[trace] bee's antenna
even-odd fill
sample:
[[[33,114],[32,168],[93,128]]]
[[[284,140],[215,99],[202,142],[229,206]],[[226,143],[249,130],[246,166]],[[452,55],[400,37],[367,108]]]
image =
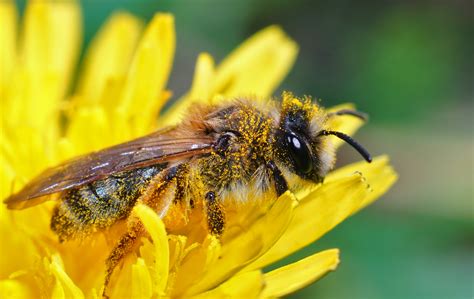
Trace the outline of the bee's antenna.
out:
[[[319,136],[323,136],[334,135],[343,140],[349,144],[360,153],[363,158],[368,162],[370,163],[372,160],[372,158],[369,152],[360,144],[352,138],[349,136],[341,132],[335,131],[329,131],[323,130],[317,135]]]
[[[337,115],[337,116],[344,115],[350,115],[358,118],[364,121],[367,121],[368,119],[368,114],[356,110],[350,109],[342,109],[334,112],[328,113],[328,116],[331,117]]]

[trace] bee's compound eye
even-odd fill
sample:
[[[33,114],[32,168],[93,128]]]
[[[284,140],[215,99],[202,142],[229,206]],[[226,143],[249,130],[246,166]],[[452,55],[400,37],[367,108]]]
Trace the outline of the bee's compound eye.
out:
[[[305,141],[293,133],[287,133],[285,137],[286,138],[287,148],[289,154],[293,160],[296,170],[301,173],[306,174],[310,172],[313,168],[313,166],[310,149],[308,147]]]

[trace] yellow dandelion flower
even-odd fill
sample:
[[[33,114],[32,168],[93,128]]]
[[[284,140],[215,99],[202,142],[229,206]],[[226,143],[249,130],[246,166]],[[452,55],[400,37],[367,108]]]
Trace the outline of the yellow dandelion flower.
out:
[[[166,87],[176,45],[173,15],[157,13],[147,26],[133,16],[123,12],[112,15],[91,44],[79,77],[77,89],[71,92],[70,87],[81,42],[81,13],[76,1],[32,1],[27,6],[20,33],[17,25],[18,13],[13,1],[1,1],[0,6],[0,76],[1,120],[0,183],[1,199],[6,197],[44,169],[72,157],[140,136],[159,127],[179,123],[179,115],[196,100],[212,104],[225,98],[252,93],[259,98],[268,98],[290,69],[297,54],[297,45],[277,26],[268,27],[247,40],[217,66],[209,54],[202,54],[198,57],[192,88],[156,121],[164,104],[172,96]],[[138,204],[132,212],[141,222],[149,235],[132,254],[128,255],[110,285],[110,297],[115,298],[138,298],[190,296],[203,298],[228,297],[274,297],[283,296],[307,285],[338,267],[338,249],[329,249],[265,274],[262,268],[313,242],[346,218],[377,199],[395,182],[397,176],[384,155],[370,163],[356,163],[331,172],[323,184],[294,194],[287,192],[266,209],[230,214],[238,225],[230,226],[229,232],[222,241],[211,235],[199,239],[191,232],[187,234],[168,234],[162,219],[149,206]],[[5,298],[100,298],[104,285],[105,261],[117,234],[112,230],[104,234],[95,234],[85,239],[60,243],[49,227],[54,202],[46,202],[28,209],[11,211],[0,205],[0,297]],[[352,135],[363,122],[355,118],[341,116],[332,120],[331,128]],[[341,146],[341,141],[334,137],[333,143]]]

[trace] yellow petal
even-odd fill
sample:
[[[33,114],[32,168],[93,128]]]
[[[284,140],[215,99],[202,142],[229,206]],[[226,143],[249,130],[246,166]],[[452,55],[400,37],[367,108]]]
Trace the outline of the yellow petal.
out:
[[[350,215],[358,208],[369,194],[370,190],[366,181],[360,174],[356,173],[336,180],[326,182],[318,188],[312,191],[306,196],[300,200],[298,207],[294,210],[294,216],[287,230],[274,246],[260,258],[247,267],[249,270],[261,268],[278,260],[316,240]]]
[[[244,42],[235,50],[221,63],[217,69],[216,77],[213,90],[213,94],[222,94],[227,97],[248,95],[250,94],[265,98],[269,96],[285,77],[293,64],[298,51],[298,46],[277,26],[270,26],[255,34]]]
[[[164,293],[167,284],[169,267],[169,252],[168,239],[164,224],[156,213],[150,208],[145,205],[140,204],[135,207],[133,211],[143,224],[153,241],[155,252],[155,262],[153,268],[155,276],[153,289],[154,293],[160,296]]]
[[[55,298],[78,298],[76,299],[84,298],[82,291],[77,287],[71,279],[66,273],[63,266],[59,255],[55,254],[51,256],[51,261],[50,268],[52,273],[56,279],[56,282],[54,286],[53,291],[52,297]]]
[[[120,12],[114,14],[101,29],[92,41],[85,58],[84,67],[78,87],[78,91],[85,103],[93,103],[99,101],[102,97],[103,90],[106,84],[110,84],[114,80],[123,80],[130,65],[131,59],[142,31],[143,23],[138,19],[132,15],[124,12]]]
[[[168,14],[156,14],[152,21],[145,30],[144,36],[139,43],[138,48],[134,56],[131,66],[124,88],[123,94],[118,104],[119,110],[125,112],[134,127],[134,134],[142,134],[148,131],[155,122],[159,110],[164,104],[161,95],[165,88],[173,61],[175,46],[175,39],[174,20],[172,15]]]
[[[0,199],[2,200],[4,199],[14,191],[13,188],[12,183],[14,182],[15,174],[15,170],[8,159],[6,157],[3,151],[1,152],[0,153]],[[5,143],[1,144],[5,146]]]
[[[113,140],[110,137],[111,127],[110,129],[111,122],[103,108],[99,106],[88,106],[84,107],[80,107],[75,114],[71,121],[67,131],[67,135],[68,141],[72,143],[74,147],[74,155],[84,154],[94,150],[98,150],[111,145]]]
[[[153,290],[152,289],[152,284],[150,274],[148,268],[143,259],[138,258],[136,263],[132,265],[131,286],[131,298],[151,298]]]
[[[371,203],[387,191],[398,179],[398,175],[390,164],[388,156],[384,155],[375,158],[370,164],[363,161],[346,166],[331,172],[326,179],[328,182],[334,180],[347,176],[353,173],[361,173],[363,177],[367,182],[371,191],[364,199],[363,203],[353,212],[356,212]]]
[[[260,293],[265,284],[261,271],[252,271],[250,272],[246,272],[241,274],[237,274],[214,289],[200,294],[190,298],[200,298],[198,299],[212,298],[260,298]]]
[[[170,244],[170,269],[173,269],[175,266],[178,267],[177,264],[182,260],[187,240],[187,236],[179,236],[171,235],[169,236]]]
[[[210,98],[210,93],[212,89],[212,85],[211,85],[215,75],[215,70],[213,57],[207,53],[201,53],[198,57],[192,85],[190,92],[188,96],[192,100],[196,100],[200,99],[202,100],[206,100]]]
[[[40,83],[44,79],[45,73],[53,76],[58,79],[57,84],[57,93],[60,97],[66,92],[78,54],[81,38],[81,18],[79,4],[75,1],[62,1],[58,2],[44,1],[31,1],[28,5],[25,14],[25,20],[22,44],[22,60],[27,70],[33,75],[31,84]],[[38,89],[42,86],[34,86]],[[41,105],[47,105],[44,101]]]
[[[0,244],[3,244],[0,247],[0,277],[4,278],[8,276],[12,273],[21,269],[27,269],[37,260],[38,250],[34,240],[29,235],[24,233],[23,227],[19,227],[18,222],[22,220],[25,221],[22,217],[13,217],[3,204],[0,208]],[[13,229],[16,233],[11,233]],[[8,247],[4,245],[8,243]]]
[[[0,4],[0,100],[0,107],[3,107],[6,94],[6,89],[8,87],[16,60],[17,17],[17,11],[13,1],[2,1]]]
[[[57,125],[58,109],[57,104],[61,98],[58,92],[60,84],[58,84],[59,76],[46,76],[43,74],[34,74],[25,70],[24,68],[16,68],[10,81],[6,98],[2,99],[3,102],[2,109],[3,116],[7,116],[2,123],[2,135],[9,139],[14,143],[16,147],[21,145],[27,139],[17,132],[20,126],[42,140],[42,147],[51,149],[52,137],[56,137],[58,131]]]
[[[31,289],[24,283],[16,279],[6,279],[0,281],[0,297],[3,298],[17,298],[19,299],[24,298],[34,298],[34,294],[33,294]]]
[[[213,59],[207,54],[201,54],[198,59],[193,84],[191,91],[178,100],[176,104],[171,107],[160,120],[160,126],[175,124],[179,121],[179,117],[194,102],[206,103],[210,100],[214,102],[238,96],[256,96],[263,99],[271,95],[274,90],[287,74],[292,66],[297,55],[298,49],[297,45],[277,26],[270,26],[253,35],[236,49],[215,69]]]
[[[349,115],[339,115],[331,117],[328,121],[328,126],[330,130],[338,131],[346,134],[352,136],[364,123],[364,121],[356,117]],[[344,109],[355,109],[354,105],[350,104],[343,104],[332,107],[326,111],[329,113],[338,111]],[[338,137],[332,136],[328,136],[325,138],[330,138],[332,144],[337,148],[346,143]]]
[[[201,53],[198,57],[195,69],[192,87],[189,93],[184,96],[171,106],[159,119],[159,126],[162,127],[176,124],[181,120],[182,116],[193,103],[197,102],[204,103],[208,103],[212,92],[212,85],[215,75],[214,60],[208,53]]]
[[[8,116],[2,127],[9,135],[19,126],[23,126],[32,133],[40,136],[43,148],[51,148],[58,133],[56,121],[58,117],[58,105],[68,88],[77,57],[81,38],[80,13],[78,3],[69,1],[54,2],[48,1],[31,1],[27,6],[25,14],[22,35],[20,41],[18,59],[9,82],[7,97],[1,99],[5,101],[1,112]],[[17,145],[22,143],[27,138],[21,139],[11,138]]]
[[[212,59],[212,56],[206,53],[201,53],[198,58],[196,65],[196,69],[194,72],[194,77],[193,84],[190,91],[189,96],[192,100],[200,100],[204,101],[209,99],[211,94],[210,93],[212,89],[212,80],[215,74],[214,63],[214,59]]]
[[[182,295],[187,290],[209,270],[213,268],[214,264],[221,254],[221,245],[218,239],[214,236],[208,235],[202,244],[194,243],[186,249],[176,270],[177,271],[174,283],[172,293],[173,297]]]
[[[149,267],[143,258],[137,258],[135,254],[130,254],[124,258],[123,266],[121,270],[117,281],[114,285],[108,292],[113,293],[109,296],[112,298],[151,298],[153,294],[153,284]]]
[[[293,209],[296,205],[296,200],[294,196],[291,192],[287,192],[278,199],[268,212],[249,227],[242,231],[238,237],[232,239],[227,243],[223,244],[222,253],[215,263],[208,268],[203,278],[188,290],[188,294],[196,294],[208,289],[213,288],[227,279],[234,273],[253,260],[257,258],[265,252],[278,240],[289,224],[293,213]]]
[[[125,256],[123,260],[123,266],[118,274],[119,274],[115,283],[113,283],[108,291],[111,298],[132,298],[132,292],[133,292],[131,284],[133,280],[132,277],[132,271],[133,265],[137,262],[137,258],[135,254],[130,254]]]
[[[111,139],[114,140],[115,145],[122,142],[126,142],[132,139],[138,135],[142,135],[144,134],[132,133],[136,130],[131,126],[131,123],[129,119],[130,115],[127,111],[121,109],[117,109],[112,111],[113,116],[112,114],[111,118],[113,121],[110,134]]]
[[[42,127],[36,127],[26,124],[27,120],[24,124],[19,124],[15,127],[9,127],[7,131],[7,138],[10,140],[1,145],[4,152],[2,153],[13,167],[15,170],[16,177],[14,178],[20,181],[15,181],[16,184],[25,182],[24,179],[30,178],[46,167],[51,158],[54,153],[53,141],[55,140],[54,131],[55,123],[53,122],[50,126]]]
[[[264,298],[271,297],[281,297],[291,293],[304,287],[317,280],[330,271],[334,271],[339,263],[339,249],[330,249],[310,256],[288,265],[264,274],[265,287],[261,296]]]

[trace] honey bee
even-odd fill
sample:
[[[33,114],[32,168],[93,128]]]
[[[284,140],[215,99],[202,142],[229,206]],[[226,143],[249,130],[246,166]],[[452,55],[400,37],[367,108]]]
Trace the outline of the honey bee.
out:
[[[173,207],[179,206],[183,213],[191,212],[197,206],[202,207],[203,221],[209,233],[220,237],[227,226],[223,202],[231,200],[237,201],[256,200],[264,196],[276,199],[287,190],[293,190],[306,183],[321,183],[327,173],[333,166],[335,158],[332,146],[326,136],[334,135],[348,143],[370,163],[372,158],[366,149],[349,136],[341,132],[329,130],[328,119],[348,114],[365,120],[365,115],[351,109],[328,113],[308,98],[297,98],[287,93],[280,104],[274,101],[261,102],[246,98],[233,99],[217,105],[195,105],[191,107],[180,124],[162,129],[143,137],[73,159],[43,172],[20,190],[5,200],[9,209],[21,209],[36,205],[55,196],[59,200],[51,218],[51,228],[58,236],[61,242],[97,231],[105,231],[120,220],[128,220],[134,206],[139,202],[148,205],[163,219]],[[113,248],[106,262],[105,287],[119,262],[132,250],[140,238],[147,235],[143,225],[138,221],[134,221]]]

